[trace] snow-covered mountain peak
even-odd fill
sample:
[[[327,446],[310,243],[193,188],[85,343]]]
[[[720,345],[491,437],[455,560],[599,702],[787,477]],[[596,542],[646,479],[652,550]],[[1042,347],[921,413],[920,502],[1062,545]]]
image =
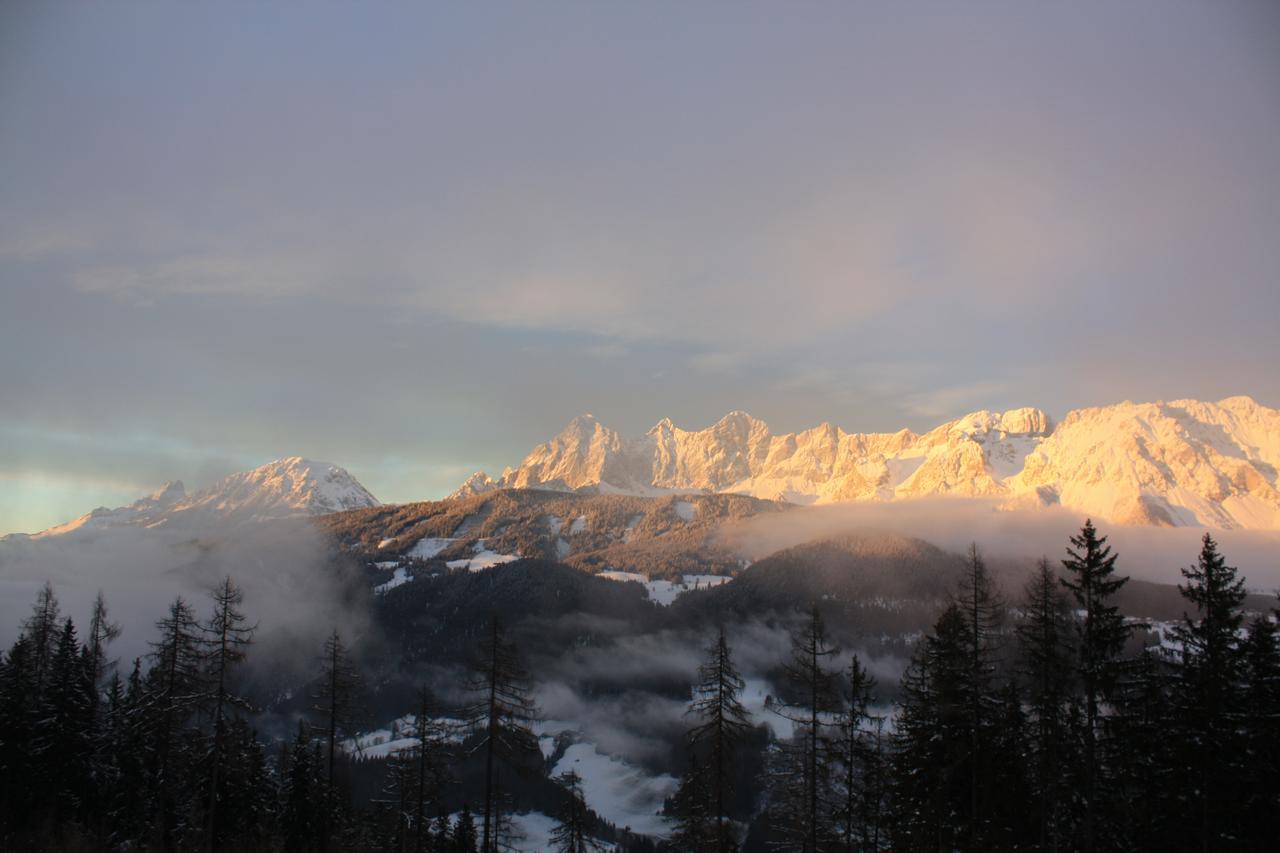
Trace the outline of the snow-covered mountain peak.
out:
[[[203,526],[299,516],[310,516],[379,505],[377,501],[346,469],[292,455],[252,470],[233,474],[208,487],[188,495],[181,481],[171,481],[153,493],[127,506],[113,509],[99,508],[79,518],[37,534],[36,538],[123,526],[144,527]]]
[[[314,461],[298,456],[291,456],[264,465],[250,471],[234,474],[195,494],[180,508],[185,509],[208,508],[227,514],[254,519],[278,518],[293,515],[313,515],[378,505],[378,501],[344,469],[328,463]]]
[[[626,440],[592,418],[537,448],[519,465],[496,480],[474,475],[464,486],[468,495],[496,488],[540,488],[649,494],[691,492],[730,492],[803,503],[867,500],[883,501],[942,495],[999,498],[1008,506],[1062,505],[1082,513],[1127,523],[1280,529],[1280,412],[1238,395],[1215,403],[1187,400],[1118,404],[1072,411],[1056,423],[1045,411],[1033,407],[973,412],[920,435],[905,429],[892,433],[846,433],[829,422],[795,434],[774,435],[765,422],[736,410],[705,429],[686,431],[664,417],[640,439]]]
[[[134,504],[135,507],[144,504],[159,508],[169,507],[182,501],[186,496],[185,486],[181,480],[167,482],[154,492]]]

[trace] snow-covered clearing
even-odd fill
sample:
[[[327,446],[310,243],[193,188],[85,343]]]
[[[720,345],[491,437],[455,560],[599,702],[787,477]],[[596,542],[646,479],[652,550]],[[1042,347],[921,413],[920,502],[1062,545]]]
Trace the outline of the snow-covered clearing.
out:
[[[452,545],[457,540],[452,538],[422,538],[407,552],[406,557],[420,559],[432,559]]]
[[[401,567],[396,567],[392,578],[385,582],[374,587],[375,594],[384,594],[388,591],[411,581],[412,579],[405,568]],[[378,563],[379,568],[389,568],[388,564]]]
[[[685,522],[692,522],[696,516],[697,511],[695,505],[688,501],[676,501],[673,505],[674,513]]]
[[[406,715],[392,721],[387,728],[376,729],[345,740],[339,745],[342,751],[363,759],[375,759],[389,757],[397,751],[417,746],[418,742],[415,736],[414,715]],[[438,718],[434,720],[446,734],[446,739],[455,742],[461,742],[464,731],[463,723],[459,720],[451,718]]]
[[[585,531],[587,522],[586,516],[578,516],[573,521],[569,530],[569,535],[576,535]]]
[[[618,758],[600,753],[593,744],[584,742],[571,745],[551,772],[553,778],[571,769],[582,777],[584,797],[588,806],[607,820],[621,827],[629,827],[632,831],[664,838],[669,830],[668,820],[656,813],[662,808],[664,799],[674,793],[679,781],[669,775],[651,776]]]
[[[481,539],[474,544],[474,557],[448,561],[446,564],[448,568],[453,569],[464,568],[473,572],[482,571],[509,562],[521,559],[519,555],[499,554],[485,547],[485,540]]]
[[[732,581],[732,577],[712,575],[682,575],[682,582],[674,582],[663,579],[650,580],[647,576],[639,573],[616,571],[599,572],[600,577],[619,582],[636,582],[644,586],[650,600],[663,606],[671,605],[681,594],[697,589],[708,588]]]

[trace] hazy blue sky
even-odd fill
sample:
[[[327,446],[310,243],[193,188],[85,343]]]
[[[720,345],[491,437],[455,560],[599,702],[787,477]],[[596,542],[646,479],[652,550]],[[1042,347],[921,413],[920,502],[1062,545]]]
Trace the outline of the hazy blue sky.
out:
[[[978,3],[547,3],[451,4],[10,3],[0,6],[0,531],[39,529],[103,504],[123,504],[172,476],[193,485],[288,454],[344,464],[384,501],[442,496],[474,469],[500,470],[583,410],[636,435],[664,416],[697,428],[738,407],[789,430],[829,420],[851,430],[924,428],[974,409],[1038,405],[1058,414],[1081,404],[1244,393],[1280,406],[1280,4],[1268,2]]]

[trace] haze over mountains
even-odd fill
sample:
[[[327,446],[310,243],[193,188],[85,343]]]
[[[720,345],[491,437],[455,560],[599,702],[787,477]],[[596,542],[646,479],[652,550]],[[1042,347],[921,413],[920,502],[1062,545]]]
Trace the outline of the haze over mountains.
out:
[[[626,438],[588,414],[574,419],[557,437],[534,448],[522,462],[495,480],[478,471],[450,497],[462,497],[502,488],[530,488],[638,495],[727,492],[805,504],[850,501],[887,501],[936,496],[1001,498],[1009,508],[1062,507],[1121,524],[1249,529],[1279,529],[1280,413],[1242,395],[1217,401],[1129,402],[1071,411],[1057,424],[1040,409],[1022,408],[1002,412],[978,411],[919,435],[906,429],[893,433],[848,433],[828,422],[798,433],[774,435],[765,422],[735,410],[707,429],[687,431],[664,419],[639,438]]]

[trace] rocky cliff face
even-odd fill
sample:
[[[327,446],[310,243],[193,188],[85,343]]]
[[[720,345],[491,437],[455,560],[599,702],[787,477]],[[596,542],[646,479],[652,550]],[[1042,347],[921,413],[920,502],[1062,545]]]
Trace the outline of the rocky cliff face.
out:
[[[575,419],[559,436],[535,448],[522,463],[496,480],[477,473],[453,496],[462,497],[500,488],[535,488],[643,495],[685,492],[727,492],[800,503],[904,499],[937,496],[997,498],[1010,507],[1059,505],[1120,523],[1280,529],[1280,413],[1244,396],[1211,403],[1187,400],[1139,404],[1129,402],[1071,412],[1057,425],[1039,408],[975,412],[926,432],[848,433],[828,423],[797,433],[774,435],[764,421],[734,411],[707,429],[687,431],[664,419],[640,438],[627,439],[587,415]]]

